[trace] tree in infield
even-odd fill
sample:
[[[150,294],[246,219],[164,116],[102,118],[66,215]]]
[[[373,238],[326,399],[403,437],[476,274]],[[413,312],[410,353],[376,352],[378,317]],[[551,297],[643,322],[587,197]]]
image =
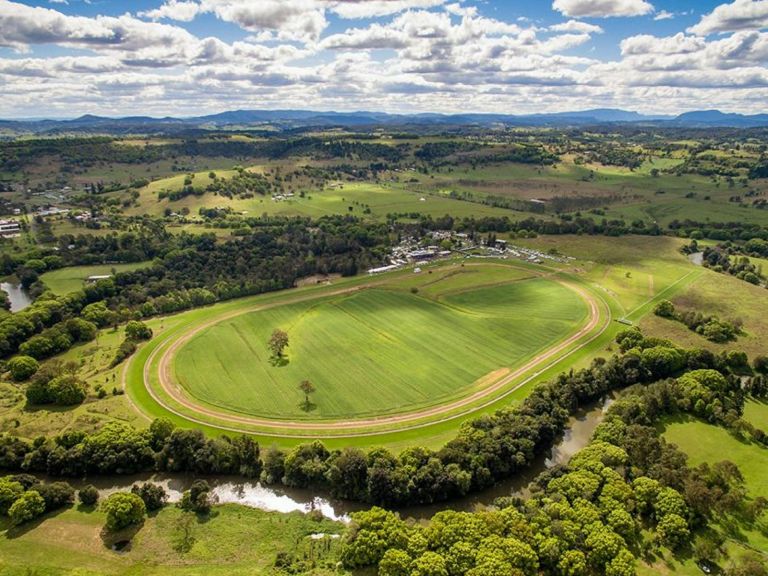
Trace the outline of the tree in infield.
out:
[[[289,342],[288,334],[284,331],[276,328],[269,339],[268,346],[272,353],[273,357],[278,358],[282,358],[285,348],[288,346]]]
[[[315,386],[308,380],[303,380],[299,385],[299,389],[304,393],[305,397],[305,407],[309,409],[310,403],[309,396],[316,391]]]

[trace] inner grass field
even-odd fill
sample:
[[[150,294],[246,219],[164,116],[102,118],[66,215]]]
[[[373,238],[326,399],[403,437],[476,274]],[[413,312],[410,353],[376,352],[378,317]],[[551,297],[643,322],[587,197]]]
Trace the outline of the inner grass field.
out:
[[[587,316],[587,306],[578,294],[554,280],[531,276],[530,272],[490,266],[432,277],[427,274],[405,277],[402,284],[396,283],[341,296],[306,301],[243,314],[203,329],[181,347],[174,359],[174,377],[195,400],[231,411],[269,418],[339,419],[398,413],[435,405],[469,394],[502,378],[506,372],[573,333]],[[284,329],[290,336],[286,365],[273,365],[266,344],[274,328]],[[311,406],[306,406],[298,384],[303,379],[311,380],[317,391],[311,395]]]

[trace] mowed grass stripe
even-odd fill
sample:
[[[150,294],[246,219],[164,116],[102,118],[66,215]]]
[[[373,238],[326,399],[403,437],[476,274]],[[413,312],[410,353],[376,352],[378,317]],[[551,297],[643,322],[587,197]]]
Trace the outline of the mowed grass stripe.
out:
[[[551,280],[535,279],[481,289],[456,296],[463,308],[459,309],[404,291],[373,289],[343,297],[284,306],[240,316],[205,329],[179,350],[175,360],[175,376],[191,395],[206,404],[253,415],[277,418],[342,418],[395,413],[437,404],[472,391],[472,383],[500,367],[517,365],[565,337],[588,315],[584,302],[569,289]],[[277,368],[269,363],[266,343],[272,330],[278,326],[289,331],[288,365]],[[312,398],[317,407],[308,413],[301,408],[303,397],[297,386],[302,379],[310,379],[318,389]]]

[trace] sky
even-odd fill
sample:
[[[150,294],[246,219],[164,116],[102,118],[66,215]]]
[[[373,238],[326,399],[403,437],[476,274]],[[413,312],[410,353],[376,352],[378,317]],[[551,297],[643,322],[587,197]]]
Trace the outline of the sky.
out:
[[[403,113],[426,112],[482,112],[521,114],[617,107],[652,114],[672,114],[709,108],[750,114],[768,112],[768,0],[351,0],[0,0],[0,118],[66,118],[88,113],[104,115],[194,116],[236,109],[298,109]]]

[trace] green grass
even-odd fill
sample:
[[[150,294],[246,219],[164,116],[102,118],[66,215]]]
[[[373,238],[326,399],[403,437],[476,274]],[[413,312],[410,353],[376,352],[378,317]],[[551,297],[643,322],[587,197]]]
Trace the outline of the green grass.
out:
[[[586,318],[586,306],[576,293],[551,280],[533,279],[440,296],[433,300],[401,290],[374,289],[328,300],[304,302],[247,314],[219,323],[199,333],[179,351],[174,363],[178,380],[198,400],[233,411],[275,418],[340,418],[370,416],[407,411],[443,403],[481,387],[480,379],[504,366],[513,368],[567,336]],[[270,363],[266,344],[272,330],[279,327],[289,332],[288,365],[276,367]],[[307,378],[318,388],[311,400],[317,407],[306,413],[298,383]],[[441,283],[446,291],[466,285],[460,273]],[[482,274],[473,273],[474,281],[483,282]]]
[[[634,309],[633,320],[654,318],[650,313],[658,298],[673,298],[687,288],[703,270],[690,264],[678,251],[681,240],[667,237],[635,237],[613,238],[577,236],[544,236],[531,240],[513,240],[545,250],[554,248],[577,259],[565,264],[547,264],[557,269],[515,261],[465,260],[426,265],[422,274],[405,271],[370,278],[366,276],[334,280],[331,286],[309,286],[227,302],[166,317],[147,319],[156,336],[153,341],[142,345],[131,360],[115,369],[109,369],[108,365],[122,337],[122,332],[101,331],[98,342],[75,347],[62,357],[82,363],[81,373],[92,386],[103,384],[109,392],[126,369],[128,395],[97,400],[93,396],[85,405],[72,409],[26,411],[19,395],[20,387],[9,383],[2,386],[6,396],[0,395],[0,428],[30,439],[41,434],[54,434],[64,429],[94,430],[108,421],[119,420],[145,426],[151,417],[166,416],[180,426],[199,428],[212,435],[228,434],[227,423],[193,413],[169,403],[178,413],[165,408],[150,395],[147,388],[156,389],[156,363],[152,364],[146,383],[142,369],[152,353],[212,317],[258,306],[277,304],[296,297],[310,295],[319,299],[330,291],[377,282],[380,289],[400,291],[411,299],[410,288],[417,287],[419,297],[447,306],[469,288],[484,286],[487,290],[501,283],[518,282],[539,275],[557,275],[591,293],[601,302],[602,316],[606,318],[609,310],[615,319]],[[414,444],[438,448],[455,436],[457,428],[463,420],[515,404],[526,397],[534,386],[572,368],[583,367],[596,357],[612,354],[612,338],[624,325],[613,322],[602,333],[597,329],[586,339],[571,347],[544,368],[539,367],[516,379],[503,394],[473,405],[469,410],[447,414],[445,419],[413,422],[419,427],[371,428],[368,435],[351,437],[312,431],[311,437],[320,437],[331,447],[385,445],[396,452]],[[250,431],[264,445],[275,443],[288,447],[304,441],[293,431],[285,431],[289,437],[278,437],[252,427]],[[296,383],[290,382],[285,391],[298,403],[300,396]],[[733,288],[732,298],[742,298],[743,282]]]
[[[110,421],[124,421],[143,426],[153,417],[166,416],[182,427],[194,426],[212,435],[228,434],[227,423],[184,410],[160,396],[176,413],[159,404],[149,393],[146,386],[156,391],[156,363],[152,364],[146,383],[142,369],[154,351],[165,347],[176,338],[215,316],[236,312],[251,307],[277,304],[299,296],[310,295],[319,299],[330,291],[377,282],[378,288],[403,293],[408,298],[423,298],[446,307],[467,298],[460,293],[482,286],[489,290],[500,284],[525,284],[531,277],[556,275],[590,292],[601,302],[602,316],[606,318],[609,310],[615,319],[634,309],[633,320],[648,318],[657,298],[671,298],[695,279],[688,274],[704,272],[687,261],[678,251],[681,240],[665,237],[636,237],[614,238],[572,236],[541,237],[531,240],[513,240],[545,250],[555,248],[577,259],[565,264],[548,264],[551,268],[516,261],[464,260],[426,265],[422,274],[405,271],[370,278],[366,276],[334,280],[331,286],[309,286],[227,302],[170,316],[147,319],[157,338],[142,345],[132,359],[115,369],[107,367],[122,337],[122,332],[101,331],[98,342],[77,346],[61,357],[81,363],[80,373],[91,385],[92,394],[88,402],[77,408],[26,410],[22,398],[23,388],[9,383],[0,386],[0,429],[28,438],[43,434],[55,434],[65,429],[91,431]],[[495,396],[461,411],[452,412],[437,420],[413,422],[415,427],[378,427],[370,429],[366,435],[353,437],[316,431],[310,436],[323,438],[330,447],[385,445],[396,452],[414,444],[438,448],[453,437],[463,420],[515,404],[526,397],[534,386],[572,368],[584,367],[595,357],[612,353],[612,337],[625,326],[614,322],[601,332],[597,329],[587,338],[570,348],[545,367],[532,369]],[[264,429],[248,428],[262,444],[294,445],[305,440],[292,431],[285,431],[289,437],[269,435]],[[96,384],[104,384],[109,392],[126,370],[128,395],[97,400],[92,392]],[[298,404],[300,396],[296,383],[290,382],[285,391]],[[417,297],[409,294],[413,287],[419,288]],[[653,298],[649,278],[653,275]],[[487,305],[481,300],[473,305]]]
[[[760,401],[753,399],[751,399],[745,403],[744,418],[754,426],[768,431],[768,405],[764,401]]]
[[[731,276],[702,268],[698,277],[686,287],[670,298],[680,311],[693,310],[743,324],[743,333],[739,335],[736,341],[720,344],[712,343],[679,323],[649,315],[642,321],[642,326],[649,335],[669,338],[683,346],[705,348],[718,352],[737,349],[745,352],[752,358],[766,353],[764,336],[768,330],[768,300],[765,289],[755,286]]]
[[[768,468],[768,450],[756,444],[745,442],[736,438],[723,428],[695,420],[688,420],[680,422],[672,422],[665,427],[664,435],[667,440],[675,444],[689,456],[689,464],[696,465],[705,462],[713,463],[724,460],[730,460],[738,466],[743,474],[751,496],[768,498],[768,477],[765,473]]]
[[[85,280],[90,276],[99,275],[105,275],[133,271],[148,266],[150,262],[144,262],[140,263],[120,264],[111,264],[88,266],[76,266],[63,268],[44,273],[40,279],[55,293],[61,295],[71,293],[83,288]]]
[[[458,217],[507,216],[512,219],[518,219],[525,216],[511,210],[427,194],[395,184],[382,184],[370,182],[349,182],[319,190],[310,187],[302,188],[306,193],[304,197],[300,197],[297,189],[293,198],[275,202],[270,196],[258,196],[246,199],[225,197],[207,193],[202,196],[191,196],[172,202],[167,199],[158,200],[157,193],[164,189],[178,189],[183,185],[184,174],[154,182],[141,190],[140,205],[127,210],[132,214],[145,214],[162,215],[167,207],[178,213],[184,208],[189,209],[191,215],[196,215],[201,207],[211,208],[226,206],[237,212],[252,216],[270,215],[319,217],[338,214],[349,214],[368,219],[384,219],[388,213],[417,213],[439,217],[448,214]],[[206,174],[197,176],[195,182],[205,182],[208,178]],[[225,178],[229,173],[216,172]],[[253,167],[258,171],[263,167]]]
[[[606,298],[576,277],[565,275],[568,281],[597,297],[601,311],[601,323],[589,334],[570,346],[545,366],[537,366],[510,383],[492,397],[467,407],[444,414],[438,420],[434,417],[418,420],[406,427],[394,424],[372,427],[352,435],[327,429],[304,431],[274,429],[267,431],[257,426],[238,425],[232,429],[232,423],[193,411],[179,404],[160,389],[157,382],[157,354],[182,335],[200,323],[217,315],[237,312],[248,306],[277,305],[289,298],[313,296],[318,298],[328,291],[369,284],[372,279],[360,277],[335,281],[332,286],[313,286],[219,304],[211,308],[195,310],[170,317],[151,321],[156,336],[154,340],[142,346],[126,367],[126,387],[131,404],[141,412],[151,417],[165,416],[183,427],[195,426],[213,435],[243,431],[251,433],[262,443],[292,446],[311,438],[321,438],[332,448],[351,446],[369,447],[382,445],[396,451],[415,444],[437,448],[454,436],[456,429],[464,419],[509,406],[526,397],[532,387],[573,365],[582,365],[591,357],[604,353],[619,325],[607,323],[609,310],[617,313],[611,299]],[[421,277],[424,286],[461,266],[451,262],[428,265]],[[392,286],[402,282],[415,282],[416,275],[407,270],[377,277],[375,281],[381,286]],[[513,265],[523,270],[527,276],[533,271],[541,273],[542,267],[518,262]],[[485,259],[480,265],[484,267],[494,262]],[[509,263],[496,262],[495,267]]]
[[[710,425],[693,418],[668,422],[664,428],[664,437],[688,455],[690,467],[706,462],[712,464],[725,460],[730,461],[737,465],[743,475],[748,492],[748,496],[752,498],[762,497],[768,499],[768,477],[765,473],[768,468],[768,449],[756,444],[740,440],[721,427]],[[720,523],[734,544],[745,544],[763,551],[768,550],[768,535],[763,534],[748,525],[739,525],[734,521]]]
[[[648,311],[648,304],[661,293],[668,299],[703,273],[702,269],[693,265],[678,251],[685,241],[676,238],[641,236],[628,236],[617,238],[564,235],[566,236],[543,236],[529,240],[513,239],[511,243],[536,248],[546,252],[554,248],[565,255],[577,258],[566,269],[582,276],[613,298],[620,306],[620,317],[629,317],[633,321],[639,321]]]
[[[162,576],[170,573],[185,576],[243,576],[275,574],[274,564],[278,551],[301,557],[308,556],[316,558],[316,568],[310,573],[319,576],[339,574],[335,568],[338,557],[339,540],[313,541],[309,536],[314,533],[340,534],[344,525],[329,520],[315,521],[298,512],[287,514],[266,512],[235,505],[216,506],[209,518],[191,517],[192,546],[186,553],[176,550],[181,531],[180,519],[184,513],[171,505],[147,519],[142,526],[114,535],[103,533],[104,513],[73,508],[18,528],[8,529],[7,523],[0,525],[0,573],[4,576],[65,576]],[[131,549],[124,553],[113,552],[107,545],[125,538],[131,538]]]

